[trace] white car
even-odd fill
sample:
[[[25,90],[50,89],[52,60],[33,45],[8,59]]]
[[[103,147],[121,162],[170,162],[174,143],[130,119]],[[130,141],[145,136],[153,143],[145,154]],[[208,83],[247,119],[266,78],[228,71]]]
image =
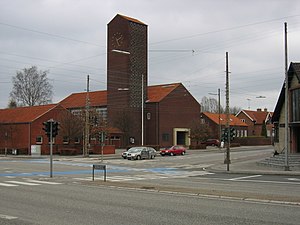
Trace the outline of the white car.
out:
[[[122,152],[121,156],[125,159],[127,158],[127,154],[131,151],[135,149],[133,148],[131,148],[126,151]]]

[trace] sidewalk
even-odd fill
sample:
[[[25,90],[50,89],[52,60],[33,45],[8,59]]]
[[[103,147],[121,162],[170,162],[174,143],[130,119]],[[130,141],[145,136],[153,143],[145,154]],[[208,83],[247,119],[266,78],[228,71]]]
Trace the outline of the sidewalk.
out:
[[[257,160],[258,159],[253,159],[255,160],[251,160],[242,162],[234,162],[234,161],[229,164],[229,171],[227,171],[227,164],[223,164],[215,165],[209,168],[207,168],[207,171],[214,172],[234,173],[247,174],[260,174],[265,175],[263,174],[274,175],[283,175],[300,176],[300,168],[298,167],[292,167],[291,166],[290,171],[285,171],[283,167],[276,167],[260,165],[257,163],[262,160],[261,159]]]

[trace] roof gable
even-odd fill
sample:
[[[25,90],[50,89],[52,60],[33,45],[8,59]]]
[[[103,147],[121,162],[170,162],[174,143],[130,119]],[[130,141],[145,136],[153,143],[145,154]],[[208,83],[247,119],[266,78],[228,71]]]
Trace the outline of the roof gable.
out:
[[[22,107],[6,109],[1,109],[0,112],[0,123],[27,123],[32,122],[46,113],[59,105],[55,104],[50,104],[48,105],[35,106],[27,107]]]
[[[167,84],[161,85],[149,86],[148,89],[148,102],[159,102],[161,101],[174,90],[182,84],[180,83],[174,83],[172,84]]]
[[[263,124],[264,121],[265,123],[268,118],[269,112],[265,111],[259,111],[247,110],[243,110],[243,111],[245,114],[246,115],[251,119],[251,121],[255,122],[257,124]]]
[[[230,121],[230,126],[238,126],[247,127],[248,125],[240,120],[240,119],[235,116],[231,114],[229,115]],[[219,114],[217,113],[203,112],[204,115],[216,124],[219,124]],[[226,125],[227,115],[225,114],[220,114],[220,124],[222,125]]]
[[[137,19],[126,16],[124,15],[118,14],[115,16],[119,16],[131,22],[138,23],[143,25],[147,25],[146,24]]]

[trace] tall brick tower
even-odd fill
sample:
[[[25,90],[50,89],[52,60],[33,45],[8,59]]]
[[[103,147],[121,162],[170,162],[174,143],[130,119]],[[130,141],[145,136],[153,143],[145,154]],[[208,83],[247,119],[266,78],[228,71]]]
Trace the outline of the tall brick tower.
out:
[[[147,25],[138,20],[118,14],[108,23],[107,54],[107,98],[108,120],[111,126],[119,127],[124,133],[124,144],[142,145],[142,105],[144,105],[147,95],[147,66]]]

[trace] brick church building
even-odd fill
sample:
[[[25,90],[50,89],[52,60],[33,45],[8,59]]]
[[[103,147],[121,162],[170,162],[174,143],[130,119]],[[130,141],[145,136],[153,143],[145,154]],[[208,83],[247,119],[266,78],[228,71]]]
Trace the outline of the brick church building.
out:
[[[200,119],[200,105],[197,101],[181,83],[164,84],[148,86],[148,37],[147,25],[138,20],[118,14],[108,23],[107,54],[107,90],[97,91],[89,93],[89,107],[99,114],[106,122],[109,132],[107,135],[106,144],[114,144],[117,148],[132,145],[150,145],[164,147],[164,146],[179,145],[189,146],[191,142],[189,135],[192,122]],[[45,111],[41,111],[25,121],[30,129],[25,128],[24,132],[18,134],[14,140],[10,140],[10,144],[9,148],[18,149],[22,149],[30,155],[30,146],[41,144],[39,140],[48,140],[42,129],[41,122],[36,126],[29,125],[45,114],[49,109],[45,105]],[[71,112],[75,115],[79,111],[84,111],[87,97],[87,92],[74,93],[64,99],[56,105],[61,109],[58,112],[66,110]],[[16,127],[20,126],[20,118],[15,117],[8,120],[7,118],[20,108],[15,109],[8,109],[2,110],[3,118],[0,117],[0,126],[5,126],[7,120],[10,125]],[[60,133],[57,138],[56,147],[58,153],[60,146],[63,146],[65,140],[69,138]],[[0,137],[0,150],[8,147],[4,138]],[[22,107],[22,115],[30,112],[35,108],[29,107]],[[49,148],[43,143],[41,151],[43,155],[49,152],[43,148]],[[76,137],[76,146],[82,145],[82,141],[80,137]]]

